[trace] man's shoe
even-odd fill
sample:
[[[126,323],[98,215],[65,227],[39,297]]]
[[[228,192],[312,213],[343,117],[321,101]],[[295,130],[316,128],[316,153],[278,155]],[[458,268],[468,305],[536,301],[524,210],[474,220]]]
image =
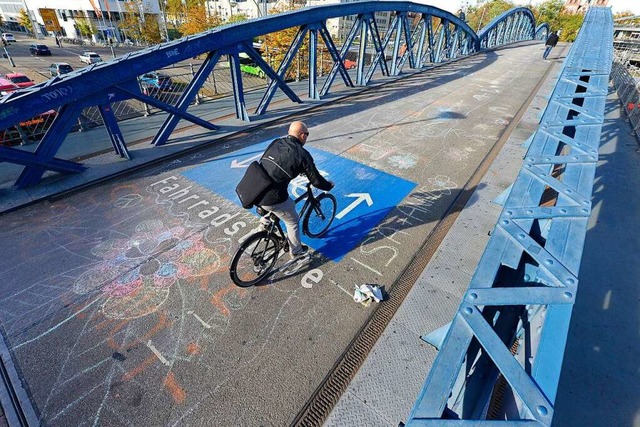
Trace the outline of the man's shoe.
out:
[[[291,260],[293,261],[301,259],[309,255],[309,250],[308,246],[304,245],[301,245],[301,251],[295,254],[291,253]]]

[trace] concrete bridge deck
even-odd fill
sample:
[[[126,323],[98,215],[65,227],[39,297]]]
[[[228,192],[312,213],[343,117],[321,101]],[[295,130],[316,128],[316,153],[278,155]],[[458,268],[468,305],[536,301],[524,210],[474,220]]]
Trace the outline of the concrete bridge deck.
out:
[[[335,192],[343,215],[327,238],[306,242],[315,250],[312,263],[295,271],[284,271],[262,286],[242,291],[228,280],[227,266],[241,236],[257,224],[256,217],[242,210],[231,195],[237,173],[231,165],[258,154],[265,143],[284,132],[288,117],[236,135],[237,125],[223,128],[224,142],[66,196],[49,198],[2,215],[0,317],[12,378],[27,420],[50,425],[287,425],[306,416],[302,411],[375,311],[352,302],[353,285],[373,282],[388,291],[389,319],[396,313],[346,391],[326,421],[326,425],[395,425],[405,420],[437,351],[418,338],[451,320],[500,209],[490,201],[512,183],[525,151],[521,144],[532,134],[557,76],[560,60],[541,61],[541,44],[526,44],[483,54],[295,114],[311,127],[310,145],[320,168],[338,183]],[[612,94],[603,139],[604,154],[598,176],[593,226],[587,236],[580,290],[556,410],[559,425],[632,425],[637,422],[638,401],[593,404],[592,389],[605,396],[623,388],[638,396],[634,356],[638,349],[637,331],[626,327],[637,311],[637,266],[624,260],[638,252],[637,222],[621,224],[621,218],[635,218],[640,194],[631,186],[621,187],[638,175],[637,147],[619,116],[618,102]],[[53,179],[27,194],[4,188],[0,194],[5,209],[51,195],[124,167],[109,154],[87,160],[106,166],[90,169],[91,174],[63,180]],[[140,162],[179,148],[179,142],[163,150],[140,147],[134,154]],[[355,204],[347,195],[358,191],[372,194],[373,205]],[[180,135],[180,139],[216,139],[193,130]],[[270,120],[295,113],[293,107],[283,106]],[[609,361],[618,348],[627,348],[618,365]],[[404,286],[407,271],[413,269],[415,286]],[[580,375],[595,370],[599,375]]]

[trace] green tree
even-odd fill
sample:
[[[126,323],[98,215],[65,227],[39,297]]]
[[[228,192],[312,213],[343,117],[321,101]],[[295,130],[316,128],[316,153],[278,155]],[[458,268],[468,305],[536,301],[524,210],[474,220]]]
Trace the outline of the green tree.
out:
[[[82,38],[91,38],[96,33],[96,29],[94,24],[86,17],[76,17],[75,20],[75,25]]]
[[[159,44],[162,40],[158,18],[157,14],[144,13],[144,19],[141,26],[141,40],[149,44]]]
[[[229,16],[227,20],[226,19],[226,24],[231,24],[241,22],[248,20],[248,16],[242,13],[238,13],[240,14],[236,14]]]
[[[17,19],[19,24],[26,28],[29,32],[33,33],[33,27],[32,22],[26,10],[24,9],[20,9]]]
[[[480,0],[476,6],[469,6],[466,16],[467,22],[471,28],[478,32],[480,30],[485,26],[493,19],[502,13],[517,6],[510,1],[502,0],[494,0],[484,1]]]
[[[277,71],[294,39],[298,31],[298,27],[293,27],[265,35],[262,47],[267,61],[273,69]],[[308,76],[308,37],[306,37],[299,49],[296,58],[294,58],[287,72],[286,78],[294,78],[298,76],[298,64],[301,78]],[[271,9],[270,14],[277,14],[296,9],[301,6],[282,4]]]
[[[551,31],[555,31],[560,30],[560,41],[573,42],[575,39],[584,19],[584,15],[580,14],[571,14],[563,11],[564,0],[547,0],[532,8],[533,13],[536,20],[536,25],[547,23],[550,27]]]
[[[557,29],[561,30],[560,35],[560,41],[573,42],[577,36],[579,30],[582,25],[585,16],[581,14],[577,14],[561,13],[556,21],[558,26]]]
[[[547,23],[553,28],[557,28],[557,17],[561,14],[564,4],[564,0],[547,0],[532,8],[533,13],[536,20],[536,24]]]
[[[142,0],[132,0],[125,3],[125,15],[119,26],[127,38],[153,44],[159,43],[162,39],[158,19],[158,15],[149,13],[148,8]]]
[[[140,17],[140,10],[139,5],[132,1],[127,1],[124,5],[124,16],[119,24],[119,28],[124,35],[126,39],[135,40],[141,40],[142,28]]]

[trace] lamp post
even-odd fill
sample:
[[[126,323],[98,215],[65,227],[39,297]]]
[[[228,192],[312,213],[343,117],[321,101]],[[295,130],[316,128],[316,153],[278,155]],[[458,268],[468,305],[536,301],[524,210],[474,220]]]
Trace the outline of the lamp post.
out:
[[[158,0],[159,2],[158,6],[162,14],[164,30],[165,34],[165,38],[168,43],[169,40],[168,26],[167,19],[167,15],[166,11],[167,7],[167,0]]]
[[[106,41],[108,34],[108,28],[106,22],[104,18],[104,12],[102,8],[102,5],[100,0],[98,0],[98,6],[100,13],[100,17],[102,21],[103,31],[102,29],[103,37],[106,43]]]
[[[43,37],[38,30],[37,25],[37,21],[35,21],[32,15],[30,10],[27,5],[26,0],[23,0],[22,2],[25,8],[27,14],[31,23],[32,28],[34,36],[37,39],[43,39]]]

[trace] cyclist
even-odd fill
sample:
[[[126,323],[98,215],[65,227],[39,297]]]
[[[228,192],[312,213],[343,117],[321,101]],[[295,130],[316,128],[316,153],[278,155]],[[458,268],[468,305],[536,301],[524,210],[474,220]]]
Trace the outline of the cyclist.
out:
[[[275,139],[264,152],[261,161],[263,167],[274,182],[265,191],[255,204],[268,211],[273,213],[285,223],[288,238],[290,245],[290,256],[293,261],[302,258],[308,254],[308,247],[301,244],[299,224],[299,216],[295,208],[295,203],[288,195],[288,186],[291,181],[300,174],[305,174],[313,186],[322,190],[329,191],[334,187],[334,183],[323,178],[315,166],[313,158],[309,152],[303,148],[308,139],[309,133],[307,126],[302,121],[295,121],[290,124],[287,136]]]

